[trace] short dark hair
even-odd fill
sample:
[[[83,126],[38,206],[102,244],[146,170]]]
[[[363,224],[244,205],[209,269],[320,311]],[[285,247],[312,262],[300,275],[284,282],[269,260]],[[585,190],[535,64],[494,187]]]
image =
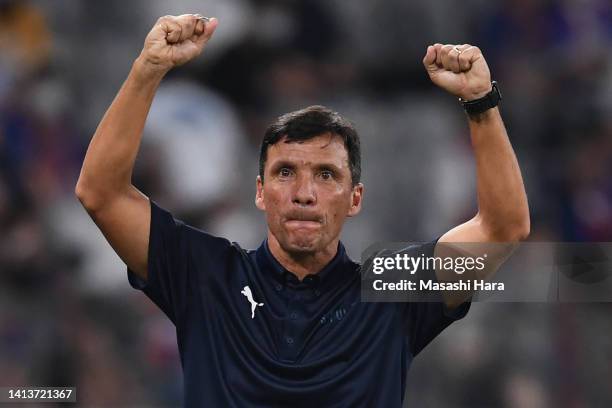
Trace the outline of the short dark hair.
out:
[[[322,105],[314,105],[281,116],[267,128],[261,146],[259,161],[259,174],[263,183],[264,177],[264,171],[268,148],[286,136],[286,141],[304,141],[329,132],[342,138],[348,154],[348,159],[353,187],[360,182],[361,172],[361,157],[360,140],[357,132],[353,125],[339,114]]]

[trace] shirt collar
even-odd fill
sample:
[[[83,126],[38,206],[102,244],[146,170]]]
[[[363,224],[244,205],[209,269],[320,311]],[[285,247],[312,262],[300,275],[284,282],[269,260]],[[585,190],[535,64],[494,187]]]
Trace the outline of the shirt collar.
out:
[[[343,244],[339,241],[337,252],[330,262],[321,270],[317,273],[308,275],[300,282],[294,274],[283,267],[273,255],[270,250],[268,245],[268,241],[266,238],[257,250],[256,257],[258,265],[261,271],[270,276],[278,283],[282,284],[291,283],[299,285],[302,284],[322,288],[334,285],[335,282],[342,279],[347,265],[352,262],[347,255]]]

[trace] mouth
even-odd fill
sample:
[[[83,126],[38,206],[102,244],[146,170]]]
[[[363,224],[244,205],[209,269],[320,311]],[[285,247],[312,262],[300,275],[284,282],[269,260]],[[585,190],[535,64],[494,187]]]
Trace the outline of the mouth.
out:
[[[285,225],[290,228],[301,229],[312,229],[321,227],[322,223],[322,218],[314,214],[306,214],[300,213],[298,214],[289,214],[291,215],[285,219]]]
[[[287,220],[285,223],[286,226],[293,229],[310,229],[319,228],[322,224],[318,221],[304,220],[298,220],[292,219],[294,220]]]

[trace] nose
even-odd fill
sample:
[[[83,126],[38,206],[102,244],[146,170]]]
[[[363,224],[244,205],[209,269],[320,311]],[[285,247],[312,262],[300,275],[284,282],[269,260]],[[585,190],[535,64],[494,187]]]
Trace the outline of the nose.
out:
[[[293,203],[302,206],[310,206],[316,204],[316,195],[314,183],[312,179],[309,175],[303,174],[297,178],[293,196]]]

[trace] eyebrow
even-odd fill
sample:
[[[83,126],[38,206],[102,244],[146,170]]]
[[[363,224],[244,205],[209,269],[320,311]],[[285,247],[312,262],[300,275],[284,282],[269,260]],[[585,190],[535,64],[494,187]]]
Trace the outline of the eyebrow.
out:
[[[315,168],[319,170],[329,170],[335,173],[340,174],[341,170],[339,167],[332,163],[321,163],[315,166]]]
[[[273,162],[270,167],[270,171],[275,171],[281,168],[285,167],[293,169],[297,167],[296,163],[292,161],[284,159],[280,159],[280,160]],[[341,173],[341,168],[335,164],[331,162],[321,162],[313,165],[312,167],[318,170],[330,170],[336,173]]]

